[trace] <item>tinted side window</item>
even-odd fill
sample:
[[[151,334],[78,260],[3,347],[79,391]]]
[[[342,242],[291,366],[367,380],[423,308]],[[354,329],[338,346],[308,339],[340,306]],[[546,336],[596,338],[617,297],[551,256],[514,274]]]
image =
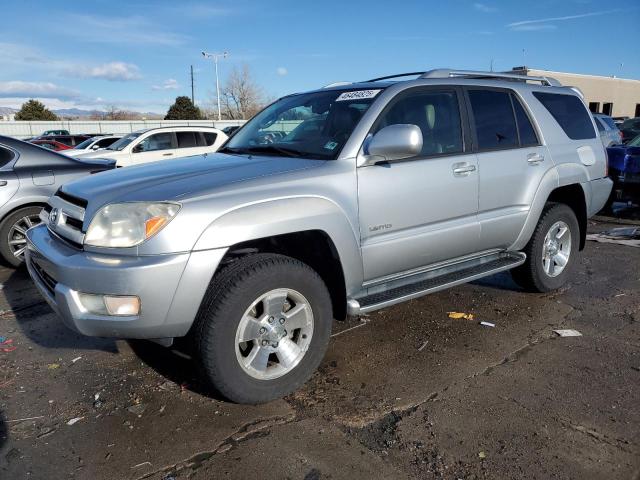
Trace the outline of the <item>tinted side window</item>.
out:
[[[197,145],[198,147],[202,147],[206,146],[206,141],[203,132],[195,132],[196,136]]]
[[[211,146],[215,143],[217,136],[218,135],[212,132],[203,132],[205,140],[207,146]]]
[[[196,138],[197,132],[189,131],[182,131],[180,132],[176,132],[177,140],[178,144],[178,148],[192,148],[197,146],[197,140]]]
[[[383,113],[375,128],[376,132],[389,125],[402,124],[411,124],[416,125],[422,130],[423,140],[422,156],[463,152],[462,129],[456,92],[422,92],[406,95],[392,105],[390,109]]]
[[[98,141],[97,144],[99,148],[105,148],[109,146],[119,139],[117,138],[106,138]]]
[[[143,140],[140,145],[141,149],[140,151],[149,151],[164,150],[173,148],[172,145],[172,133],[160,133],[152,135]]]
[[[8,149],[1,147],[0,148],[0,168],[4,166],[11,161],[14,157],[14,155],[12,151]]]
[[[551,114],[558,123],[569,138],[574,140],[591,139],[596,137],[588,112],[582,101],[575,95],[540,92],[533,92],[533,94]]]
[[[538,145],[539,141],[532,124],[530,120],[518,98],[512,95],[512,99],[517,123],[521,146],[527,146]]]
[[[510,148],[518,147],[518,141],[516,123],[509,93],[500,91],[486,90],[469,90],[469,96],[473,113],[479,150]]]

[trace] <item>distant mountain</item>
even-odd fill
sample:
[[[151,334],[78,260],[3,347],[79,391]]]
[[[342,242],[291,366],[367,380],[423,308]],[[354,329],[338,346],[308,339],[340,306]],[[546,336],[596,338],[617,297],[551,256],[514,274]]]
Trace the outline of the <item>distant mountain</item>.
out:
[[[87,117],[100,118],[107,114],[107,111],[95,110],[86,110],[74,108],[62,109],[52,110],[55,114],[62,118],[68,118],[72,119],[77,118],[83,119]],[[164,117],[162,114],[151,112],[140,112],[127,110],[122,112],[130,119],[140,119],[144,118],[149,119],[160,119]]]
[[[0,107],[0,116],[4,115],[8,115],[16,113],[19,110],[8,107]]]

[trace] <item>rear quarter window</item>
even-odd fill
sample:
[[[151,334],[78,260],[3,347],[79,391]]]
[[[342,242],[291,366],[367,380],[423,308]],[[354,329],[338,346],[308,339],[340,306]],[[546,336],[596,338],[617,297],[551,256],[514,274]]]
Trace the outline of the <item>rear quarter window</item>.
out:
[[[551,114],[569,138],[573,140],[580,140],[596,138],[596,134],[587,109],[582,101],[576,95],[550,93],[544,92],[533,92],[533,94]]]
[[[207,146],[211,146],[215,143],[217,136],[217,134],[212,132],[203,132],[204,138]]]
[[[6,165],[11,161],[13,160],[14,156],[13,152],[10,150],[6,148],[0,146],[0,168],[4,167]]]

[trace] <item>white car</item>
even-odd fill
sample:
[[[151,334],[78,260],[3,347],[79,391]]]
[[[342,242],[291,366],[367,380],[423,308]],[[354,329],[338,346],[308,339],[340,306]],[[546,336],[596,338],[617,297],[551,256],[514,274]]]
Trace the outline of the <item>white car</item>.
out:
[[[83,154],[103,149],[108,147],[121,138],[121,135],[105,135],[101,136],[95,136],[88,139],[77,145],[73,149],[62,150],[61,153],[72,157],[76,157]]]
[[[212,127],[197,127],[160,127],[137,131],[126,135],[105,149],[79,155],[75,158],[96,158],[115,159],[117,167],[122,167],[176,158],[215,152],[227,140],[228,136],[220,130]]]

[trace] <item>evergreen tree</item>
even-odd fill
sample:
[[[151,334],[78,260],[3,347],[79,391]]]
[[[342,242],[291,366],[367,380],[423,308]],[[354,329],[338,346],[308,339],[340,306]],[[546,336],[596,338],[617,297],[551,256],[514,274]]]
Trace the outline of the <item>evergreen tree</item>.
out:
[[[175,102],[169,109],[164,119],[167,120],[198,120],[203,119],[199,108],[194,105],[189,97],[185,96],[178,96],[175,101]]]
[[[28,121],[54,121],[59,119],[53,112],[46,108],[44,104],[34,99],[30,99],[22,105],[21,109],[15,114],[15,120]]]

